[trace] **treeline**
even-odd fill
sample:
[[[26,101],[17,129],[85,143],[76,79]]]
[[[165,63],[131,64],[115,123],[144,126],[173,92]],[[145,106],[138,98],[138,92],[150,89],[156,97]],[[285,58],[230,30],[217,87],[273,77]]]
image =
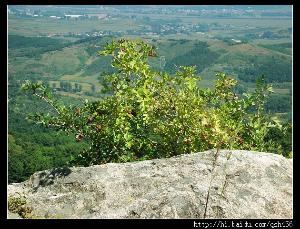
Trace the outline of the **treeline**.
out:
[[[16,56],[35,57],[41,54],[46,52],[58,50],[62,50],[63,48],[71,46],[85,43],[94,44],[99,42],[105,44],[108,40],[113,38],[112,36],[84,38],[74,42],[68,42],[62,39],[58,39],[47,37],[29,37],[17,35],[8,35],[8,48],[14,50],[14,52],[9,52],[10,56],[14,57]],[[100,49],[93,46],[95,45],[89,45],[86,51],[91,55],[95,54]]]
[[[210,50],[209,45],[205,42],[197,42],[193,47],[193,49],[186,53],[182,55],[179,55],[170,60],[166,62],[165,70],[171,73],[175,73],[176,71],[175,65],[179,67],[180,66],[188,66],[197,65],[197,72],[200,73],[205,68],[209,66],[215,62],[219,56],[219,54]]]
[[[245,82],[252,82],[254,83],[257,79],[257,77],[263,74],[266,78],[266,83],[273,83],[292,82],[292,61],[289,59],[283,59],[279,57],[275,56],[268,57],[266,56],[262,57],[256,56],[245,56],[248,65],[241,67],[234,67],[234,71],[238,76],[239,79]]]
[[[267,111],[271,111],[273,113],[282,113],[291,112],[292,106],[292,97],[289,95],[285,95],[273,94],[275,95],[271,95],[265,106],[265,107]]]
[[[14,57],[17,56],[32,57],[36,57],[46,52],[58,50],[61,50],[66,47],[72,44],[71,42],[66,42],[60,39],[56,39],[47,37],[28,37],[16,35],[9,35],[8,38],[8,48],[13,50],[14,48],[14,52],[9,52],[10,56]]]
[[[81,92],[82,90],[82,85],[77,83],[74,84],[74,86],[73,88],[71,82],[65,81],[60,81],[60,87],[59,89],[66,92],[72,92],[70,91],[77,92]],[[51,86],[56,86],[57,85],[53,85]],[[57,87],[53,87],[55,88]]]
[[[28,37],[16,35],[8,35],[8,47],[9,49],[26,48],[30,47],[39,48],[43,48],[56,46],[56,47],[61,44],[64,43],[62,40],[48,37]]]
[[[20,91],[17,83],[12,83],[9,88],[9,96],[10,100],[8,106],[8,183],[21,182],[27,179],[36,171],[48,169],[55,167],[69,166],[68,161],[83,151],[87,146],[85,142],[76,143],[75,136],[67,136],[49,129],[34,125],[25,119],[28,113],[35,112],[40,108],[44,110],[48,110],[50,114],[54,112],[45,104],[38,102],[34,104],[33,96],[28,96],[24,97],[19,96]]]

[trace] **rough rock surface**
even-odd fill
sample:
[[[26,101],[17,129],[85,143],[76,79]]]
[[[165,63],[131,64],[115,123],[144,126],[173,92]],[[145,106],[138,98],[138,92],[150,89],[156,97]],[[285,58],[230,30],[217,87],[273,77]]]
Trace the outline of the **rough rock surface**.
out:
[[[16,197],[25,195],[27,203],[33,210],[33,214],[38,217],[63,218],[241,218],[292,218],[292,159],[287,159],[277,154],[233,150],[235,151],[221,150],[216,158],[216,151],[208,151],[199,153],[184,155],[166,159],[158,159],[139,162],[117,164],[111,163],[88,167],[78,167],[54,169],[35,173],[25,182],[8,185],[8,195]]]

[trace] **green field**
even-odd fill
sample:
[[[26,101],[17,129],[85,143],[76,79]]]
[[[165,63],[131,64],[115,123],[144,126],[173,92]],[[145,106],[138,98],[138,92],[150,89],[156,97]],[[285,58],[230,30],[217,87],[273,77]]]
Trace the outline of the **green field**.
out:
[[[88,20],[59,20],[46,18],[40,19],[20,19],[13,16],[10,16],[8,20],[9,27],[8,28],[8,33],[11,35],[22,35],[26,36],[47,35],[72,32],[73,33],[80,33],[89,32],[93,30],[109,30],[114,32],[127,30],[130,29],[138,29],[137,24],[128,19],[116,20],[110,20],[106,21],[104,20],[100,21]]]

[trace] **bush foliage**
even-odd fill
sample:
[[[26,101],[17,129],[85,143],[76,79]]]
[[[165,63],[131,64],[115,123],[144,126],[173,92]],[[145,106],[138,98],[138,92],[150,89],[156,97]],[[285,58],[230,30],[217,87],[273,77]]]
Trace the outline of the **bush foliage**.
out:
[[[181,154],[203,151],[214,148],[239,149],[273,152],[288,156],[291,149],[274,140],[269,130],[283,132],[288,128],[282,128],[281,124],[274,120],[264,112],[264,105],[273,88],[265,83],[263,78],[258,79],[255,93],[244,93],[238,97],[234,92],[238,81],[223,73],[218,73],[214,88],[201,89],[197,86],[200,79],[196,74],[196,66],[180,66],[173,76],[165,72],[153,70],[148,63],[149,58],[156,57],[155,48],[151,45],[139,40],[132,41],[123,39],[107,44],[104,50],[98,52],[99,55],[112,56],[112,67],[116,69],[114,73],[105,75],[105,92],[111,95],[101,100],[93,102],[86,101],[83,106],[66,106],[55,100],[50,90],[42,84],[27,82],[21,87],[25,90],[29,91],[52,106],[57,115],[51,115],[47,113],[36,113],[30,116],[30,119],[47,127],[52,127],[69,133],[74,133],[78,142],[84,140],[88,141],[90,147],[79,156],[74,162],[84,165],[96,164],[110,162],[123,162],[175,156]]]

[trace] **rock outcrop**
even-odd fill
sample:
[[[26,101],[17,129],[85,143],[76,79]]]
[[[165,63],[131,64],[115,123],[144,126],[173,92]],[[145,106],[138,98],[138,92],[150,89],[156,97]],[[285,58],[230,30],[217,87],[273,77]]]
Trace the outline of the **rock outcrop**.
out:
[[[216,157],[216,151],[208,151],[199,153],[184,155],[166,159],[158,159],[139,162],[125,163],[111,163],[88,167],[59,168],[35,173],[25,182],[8,185],[8,195],[13,197],[26,196],[26,204],[32,208],[32,214],[38,217],[56,218],[241,218],[292,218],[292,168],[293,164],[292,159],[287,159],[277,154],[232,150],[221,150]]]

